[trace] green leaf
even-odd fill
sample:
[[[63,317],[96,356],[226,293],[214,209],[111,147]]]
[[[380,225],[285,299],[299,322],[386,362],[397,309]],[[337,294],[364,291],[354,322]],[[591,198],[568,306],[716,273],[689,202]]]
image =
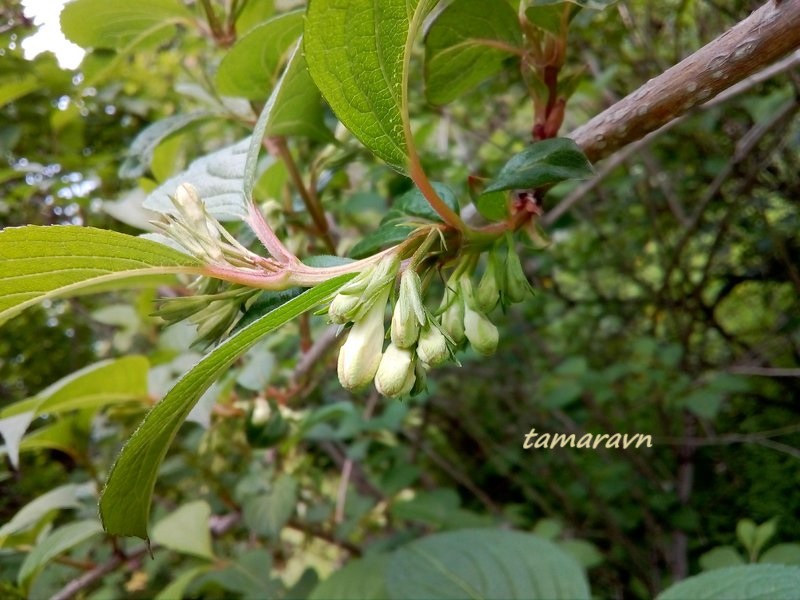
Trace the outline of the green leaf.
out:
[[[183,114],[171,116],[153,123],[140,132],[130,145],[125,159],[119,168],[119,176],[123,178],[137,178],[143,175],[150,167],[156,148],[164,141],[175,133],[189,126],[211,118],[215,114],[205,111]]]
[[[737,550],[732,546],[727,545],[716,547],[700,556],[699,563],[703,571],[710,571],[716,569],[746,564],[745,561]]]
[[[350,257],[359,258],[369,256],[386,247],[405,241],[415,228],[407,223],[423,221],[441,223],[441,218],[433,209],[419,190],[415,187],[406,192],[394,201],[392,208],[381,221],[380,227],[360,240],[350,251]],[[439,196],[456,214],[460,211],[457,197],[454,191],[444,184],[435,182],[431,184]]]
[[[265,131],[268,136],[284,137],[295,136],[303,136],[320,141],[327,142],[334,141],[334,136],[324,123],[324,112],[321,95],[310,75],[302,49],[299,41],[290,58],[283,76],[273,92],[270,115]]]
[[[159,467],[176,433],[195,404],[212,383],[228,370],[235,360],[268,333],[317,305],[352,277],[352,273],[331,279],[291,300],[230,337],[207,355],[173,387],[163,400],[152,409],[124,447],[111,470],[100,501],[100,515],[107,532],[116,535],[130,535],[146,538],[151,499]]]
[[[183,505],[162,519],[154,525],[152,538],[155,543],[178,552],[212,560],[214,559],[211,543],[211,535],[209,527],[209,522],[211,515],[211,509],[208,503],[202,500],[198,500]]]
[[[536,2],[525,10],[525,16],[530,23],[542,29],[555,36],[562,36],[562,23],[566,26],[580,9],[576,2],[566,1],[560,1]],[[565,11],[569,11],[563,21]]]
[[[575,560],[551,542],[529,534],[486,528],[443,533],[420,539],[400,548],[391,556],[387,572],[386,585],[390,597],[396,599],[492,598],[535,600],[539,598],[554,599],[589,599],[589,590],[583,571]]]
[[[751,556],[754,552],[754,549],[756,538],[757,527],[754,521],[750,519],[741,519],[737,524],[736,531],[737,537],[739,541]]]
[[[485,218],[490,221],[500,221],[506,219],[508,215],[508,197],[506,191],[497,191],[495,192],[483,193],[478,196],[475,201],[475,205],[479,213]]]
[[[215,80],[218,92],[223,95],[243,97],[252,100],[261,100],[268,97],[278,78],[279,72],[285,58],[303,31],[303,11],[294,11],[277,16],[254,28],[236,42],[224,56],[216,73]]]
[[[174,0],[137,0],[133,2],[126,0],[77,0],[66,5],[61,14],[61,28],[68,39],[85,48],[99,48],[122,49],[138,38],[155,36],[160,33],[156,39],[162,40],[169,36],[173,27],[179,23],[191,21],[192,15],[182,2]]]
[[[724,395],[722,392],[704,387],[691,392],[683,398],[682,404],[688,410],[697,416],[708,419],[713,419],[718,413],[722,405]]]
[[[0,231],[0,323],[17,314],[25,308],[45,299],[73,295],[90,287],[97,291],[99,284],[112,284],[117,290],[123,282],[133,284],[153,275],[180,273],[200,273],[200,265],[197,260],[162,244],[112,231],[76,226],[30,226],[12,227]]]
[[[272,560],[270,553],[263,549],[255,549],[244,553],[225,569],[207,574],[202,578],[202,582],[213,582],[227,590],[240,593],[240,597],[249,599],[274,598],[281,596],[282,589],[279,582],[271,578]]]
[[[387,555],[374,555],[350,561],[343,568],[336,571],[318,585],[310,595],[309,600],[386,600],[388,596],[384,581],[384,576],[389,561]]]
[[[568,138],[554,138],[535,143],[513,157],[503,166],[497,178],[488,184],[484,193],[502,190],[517,189],[533,189],[558,183],[565,180],[586,178],[593,173],[593,169],[583,153],[574,141]]]
[[[585,540],[575,539],[570,539],[557,542],[558,546],[577,560],[584,569],[590,569],[603,563],[604,559],[603,554],[599,551],[595,545]]]
[[[357,242],[349,252],[350,256],[357,259],[370,256],[387,247],[398,244],[406,240],[410,234],[414,231],[414,227],[405,226],[394,223],[389,223],[380,226],[377,230],[369,234]]]
[[[248,216],[243,191],[243,182],[248,154],[251,144],[251,138],[246,138],[236,143],[204,156],[192,162],[186,170],[167,180],[150,194],[143,203],[143,208],[164,214],[175,210],[169,196],[173,196],[178,185],[188,182],[194,186],[203,200],[209,213],[220,220],[232,220],[239,221]]]
[[[91,494],[92,484],[67,484],[53,489],[34,499],[19,510],[10,521],[6,522],[0,529],[0,546],[2,546],[6,537],[23,531],[32,527],[51,511],[69,508],[76,508],[80,506],[79,498],[86,495]]]
[[[425,18],[436,4],[435,0],[311,0],[308,6],[304,39],[305,53],[311,75],[322,94],[342,123],[372,152],[398,170],[405,171],[408,153],[406,137],[408,122],[407,89],[410,52],[413,42]]]
[[[489,77],[502,70],[506,59],[514,53],[497,47],[498,43],[515,49],[521,45],[522,39],[518,15],[508,2],[494,2],[488,11],[485,0],[456,0],[441,12],[426,33],[425,77],[427,98],[432,104],[441,105],[457,99]]]
[[[38,89],[40,85],[39,79],[32,75],[11,78],[0,81],[0,108]]]
[[[723,568],[689,578],[669,588],[657,597],[657,600],[685,600],[690,598],[694,600],[770,600],[778,598],[785,600],[800,600],[800,568],[786,566],[758,564]]]
[[[18,584],[24,589],[28,588],[32,580],[48,562],[64,552],[102,532],[102,527],[96,519],[89,519],[68,524],[55,530],[37,544],[26,557],[18,574]]]
[[[297,502],[297,482],[290,475],[283,475],[274,482],[269,492],[249,499],[244,505],[244,522],[250,530],[259,535],[277,539],[281,530],[294,512]]]
[[[440,217],[430,205],[418,188],[414,187],[395,200],[392,206],[392,209],[406,215],[417,217],[434,222],[442,222]],[[459,206],[457,197],[454,191],[447,185],[433,181],[432,185],[438,195],[452,210],[458,214],[459,210]]]

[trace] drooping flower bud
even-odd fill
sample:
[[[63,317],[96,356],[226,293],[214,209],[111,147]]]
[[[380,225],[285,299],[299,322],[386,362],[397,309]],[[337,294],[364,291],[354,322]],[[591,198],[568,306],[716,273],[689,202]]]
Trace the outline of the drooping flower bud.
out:
[[[411,269],[406,269],[401,277],[400,288],[391,323],[391,335],[392,343],[400,348],[410,348],[416,343],[419,336],[420,328],[427,320],[421,297],[421,282],[417,273]]]
[[[443,331],[457,344],[461,343],[464,338],[464,303],[459,291],[450,287],[454,282],[451,281],[446,288],[440,309],[442,311],[441,324]]]
[[[506,264],[506,294],[509,300],[515,303],[520,302],[525,299],[526,295],[531,292],[531,287],[523,271],[519,256],[510,246],[509,249]]]
[[[492,311],[496,305],[499,299],[499,290],[498,277],[500,270],[497,266],[496,253],[490,252],[488,258],[486,269],[478,285],[475,295],[475,299],[478,307],[483,312],[488,313]]]
[[[417,355],[422,362],[430,366],[436,366],[446,361],[450,356],[447,339],[440,329],[429,320],[421,331],[416,349]]]
[[[473,348],[479,353],[485,355],[490,355],[495,352],[498,344],[499,336],[497,327],[481,312],[474,310],[467,306],[465,310],[464,327],[466,336]]]
[[[390,290],[388,285],[373,302],[369,309],[363,317],[355,322],[348,335],[347,339],[340,350],[338,362],[338,377],[344,388],[355,389],[364,386],[374,378],[381,360],[383,343],[385,331],[384,326],[384,313]]]
[[[413,387],[415,380],[415,367],[413,354],[410,350],[400,348],[392,343],[387,348],[381,359],[379,367],[375,376],[375,385],[378,392],[385,396],[392,397],[398,397],[408,394]]]

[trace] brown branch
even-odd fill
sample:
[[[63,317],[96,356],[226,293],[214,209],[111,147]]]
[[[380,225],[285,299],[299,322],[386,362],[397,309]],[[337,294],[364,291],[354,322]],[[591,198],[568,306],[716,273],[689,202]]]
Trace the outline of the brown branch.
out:
[[[770,0],[738,24],[681,62],[651,80],[571,133],[570,137],[579,144],[592,162],[596,161],[655,130],[777,60],[800,46],[800,0]]]

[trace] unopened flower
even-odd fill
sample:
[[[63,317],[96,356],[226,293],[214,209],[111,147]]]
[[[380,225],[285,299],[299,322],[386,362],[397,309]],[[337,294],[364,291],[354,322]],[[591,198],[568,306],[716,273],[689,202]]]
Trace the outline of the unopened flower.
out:
[[[473,348],[479,353],[485,355],[490,355],[494,353],[498,345],[499,335],[497,327],[482,313],[467,307],[465,310],[464,327],[466,336]]]
[[[417,342],[421,326],[426,323],[427,317],[422,303],[421,292],[421,282],[417,273],[412,269],[406,269],[401,278],[399,295],[395,306],[391,324],[391,339],[393,344],[400,348],[410,348]]]
[[[519,256],[510,246],[506,262],[506,295],[510,301],[515,303],[520,302],[525,299],[526,295],[531,292],[531,287],[523,271]]]
[[[490,252],[488,257],[487,266],[475,292],[475,298],[477,305],[483,312],[488,313],[492,311],[496,305],[499,299],[499,285],[498,278],[501,273],[497,265],[496,252]]]
[[[344,324],[352,320],[352,316],[362,301],[360,295],[352,295],[340,293],[334,297],[329,306],[328,313],[330,321],[337,324]]]
[[[342,385],[349,389],[355,389],[363,386],[373,379],[381,361],[382,349],[385,332],[384,325],[384,313],[390,290],[387,285],[384,290],[375,298],[366,314],[354,324],[349,333],[347,339],[340,350],[338,361],[338,376]]]
[[[458,289],[454,289],[450,286],[457,283],[452,280],[447,284],[440,309],[441,315],[441,325],[444,332],[458,345],[464,338],[464,303]]]
[[[380,394],[390,397],[400,397],[408,394],[413,387],[416,378],[415,371],[414,357],[411,350],[399,348],[393,343],[388,346],[381,359],[379,367],[375,376],[375,386]]]
[[[429,319],[420,334],[416,349],[417,355],[422,362],[430,366],[436,366],[446,361],[450,356],[450,351],[446,337],[439,328],[434,324]]]
[[[399,258],[395,255],[389,255],[380,260],[377,264],[363,271],[342,287],[329,305],[328,315],[331,322],[341,324],[359,321],[363,319],[374,303],[384,292],[388,293],[395,279],[399,264]],[[384,298],[383,304],[387,303]]]

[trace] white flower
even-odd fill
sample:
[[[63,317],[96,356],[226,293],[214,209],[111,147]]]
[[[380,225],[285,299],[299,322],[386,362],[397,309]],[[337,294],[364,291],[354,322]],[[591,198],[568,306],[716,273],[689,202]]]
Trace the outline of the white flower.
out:
[[[375,387],[383,395],[390,397],[398,397],[408,394],[413,387],[415,380],[415,368],[412,351],[400,348],[391,343],[382,357],[375,378]]]
[[[360,388],[373,379],[381,361],[383,342],[385,334],[384,323],[384,313],[390,290],[389,285],[376,298],[366,314],[354,324],[349,333],[347,339],[340,350],[338,361],[338,377],[343,387],[350,389]]]
[[[428,322],[421,332],[419,337],[418,344],[416,349],[417,355],[422,362],[430,366],[436,366],[444,362],[449,358],[450,354],[446,337],[437,326],[430,322]]]
[[[485,355],[490,355],[495,352],[498,344],[499,334],[496,327],[486,316],[479,312],[474,310],[467,306],[465,311],[464,324],[464,328],[466,336],[473,348],[479,353]]]

